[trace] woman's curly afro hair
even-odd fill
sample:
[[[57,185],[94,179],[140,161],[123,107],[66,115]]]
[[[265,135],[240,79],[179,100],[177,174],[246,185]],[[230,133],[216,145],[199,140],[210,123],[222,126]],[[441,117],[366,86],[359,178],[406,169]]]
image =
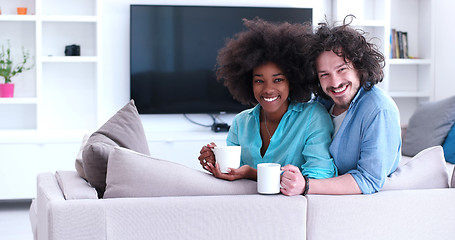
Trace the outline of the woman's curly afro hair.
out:
[[[224,48],[220,49],[218,53],[216,68],[217,80],[222,81],[229,90],[232,96],[241,103],[247,105],[256,105],[257,101],[254,96],[252,86],[252,74],[254,68],[268,62],[273,62],[281,69],[288,80],[290,85],[290,91],[289,96],[290,100],[303,102],[311,99],[311,91],[309,85],[308,71],[303,70],[306,65],[305,52],[312,34],[311,24],[270,23],[257,17],[252,20],[243,19],[243,23],[247,30],[237,33],[232,39],[228,39]]]

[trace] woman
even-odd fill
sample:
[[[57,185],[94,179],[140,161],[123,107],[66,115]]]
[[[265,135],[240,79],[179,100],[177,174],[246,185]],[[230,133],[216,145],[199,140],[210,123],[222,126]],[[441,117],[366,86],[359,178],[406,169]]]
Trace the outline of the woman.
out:
[[[229,173],[221,173],[211,149],[216,145],[211,143],[203,147],[200,152],[199,161],[203,168],[212,173],[215,177],[228,180],[245,179],[257,179],[256,165],[260,163],[270,162],[297,166],[300,171],[295,176],[314,178],[328,178],[336,175],[336,169],[328,150],[330,144],[333,127],[330,117],[322,105],[315,102],[307,103],[311,96],[307,77],[304,70],[305,60],[301,56],[301,49],[305,49],[308,40],[311,36],[311,25],[282,23],[273,24],[257,18],[254,20],[244,20],[244,25],[249,29],[239,33],[227,42],[226,46],[220,50],[217,60],[217,79],[222,80],[234,98],[244,104],[254,104],[254,108],[243,111],[236,116],[229,131],[227,138],[227,145],[238,145],[242,147],[241,160],[241,167],[237,169],[229,169]],[[286,182],[282,182],[282,192],[286,190]]]

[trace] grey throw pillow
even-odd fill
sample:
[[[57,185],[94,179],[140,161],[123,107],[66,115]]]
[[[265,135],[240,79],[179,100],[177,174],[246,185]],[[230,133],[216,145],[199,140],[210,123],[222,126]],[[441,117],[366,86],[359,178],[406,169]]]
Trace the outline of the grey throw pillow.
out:
[[[106,177],[108,157],[110,152],[117,146],[124,147],[145,154],[150,155],[150,154],[143,126],[137,110],[133,100],[132,100],[121,109],[102,126],[90,136],[84,149],[82,155],[83,168],[87,181],[97,190],[99,198],[103,197],[106,185]]]
[[[257,194],[257,185],[256,181],[243,179],[234,181],[228,181],[219,179],[207,173],[200,171],[172,162],[158,159],[138,153],[128,149],[117,147],[111,153],[109,157],[106,180],[107,184],[104,198],[141,197],[187,196],[227,195],[253,194]]]
[[[409,124],[403,140],[402,150],[402,154],[406,156],[413,156],[425,149],[433,146],[442,145],[451,127],[455,121],[455,96],[443,100],[427,103],[418,108],[409,120]]]

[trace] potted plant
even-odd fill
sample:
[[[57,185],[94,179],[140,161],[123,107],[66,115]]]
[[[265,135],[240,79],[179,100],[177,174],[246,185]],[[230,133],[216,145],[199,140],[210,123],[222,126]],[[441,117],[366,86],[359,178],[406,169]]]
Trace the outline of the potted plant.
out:
[[[4,78],[5,82],[0,85],[0,97],[13,97],[14,91],[14,85],[11,81],[11,78],[20,73],[24,71],[29,70],[34,66],[32,65],[27,67],[26,65],[30,57],[30,53],[22,48],[22,61],[16,64],[13,63],[13,58],[12,60],[11,55],[10,44],[8,40],[8,45],[6,49],[4,45],[2,45],[0,56],[0,76]]]

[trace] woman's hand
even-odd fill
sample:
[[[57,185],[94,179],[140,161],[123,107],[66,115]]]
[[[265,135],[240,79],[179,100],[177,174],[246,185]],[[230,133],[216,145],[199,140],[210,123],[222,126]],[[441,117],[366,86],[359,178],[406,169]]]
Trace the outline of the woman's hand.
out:
[[[216,163],[215,156],[212,150],[216,145],[215,143],[211,142],[205,146],[204,145],[200,151],[200,155],[198,158],[202,167],[206,170],[212,173],[213,173],[208,166],[209,162],[212,166],[215,166],[215,161]]]
[[[281,168],[283,172],[281,179],[281,191],[283,194],[288,196],[299,195],[303,193],[305,186],[305,181],[303,176],[298,167],[291,165],[287,165]]]
[[[217,162],[214,166],[210,163],[208,163],[208,171],[209,171],[216,177],[222,179],[231,181],[241,179],[249,179],[256,180],[257,178],[257,173],[256,169],[253,168],[248,165],[244,165],[237,169],[228,168],[228,173],[222,173]]]

